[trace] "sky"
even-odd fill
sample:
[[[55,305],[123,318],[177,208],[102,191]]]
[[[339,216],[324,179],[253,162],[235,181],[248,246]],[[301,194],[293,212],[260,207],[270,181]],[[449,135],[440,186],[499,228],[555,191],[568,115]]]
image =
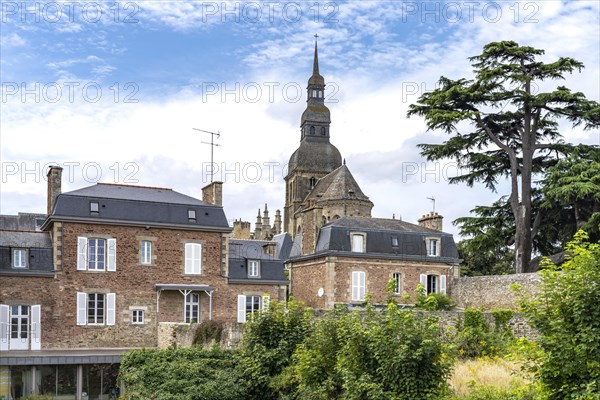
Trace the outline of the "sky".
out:
[[[428,163],[419,155],[418,143],[442,143],[449,135],[427,130],[422,117],[405,117],[409,106],[423,93],[434,89],[441,75],[454,79],[474,77],[468,58],[479,54],[488,42],[507,40],[545,50],[542,60],[548,62],[567,56],[582,61],[587,68],[560,81],[544,83],[540,90],[564,85],[600,102],[600,6],[598,1],[445,1],[435,2],[391,1],[218,1],[28,2],[0,0],[0,214],[46,211],[46,172],[49,165],[63,166],[63,192],[102,182],[164,187],[201,198],[201,189],[211,181],[211,135],[196,129],[214,132],[214,179],[223,181],[223,206],[230,223],[237,219],[255,222],[258,208],[283,209],[287,161],[300,142],[300,118],[306,103],[306,83],[312,71],[314,35],[318,34],[320,72],[326,80],[326,104],[331,112],[331,142],[338,148],[363,191],[374,202],[373,216],[415,221],[433,208],[445,217],[443,230],[458,235],[452,220],[466,215],[477,205],[488,205],[509,191],[502,183],[495,194],[482,186],[448,185],[448,178],[459,173],[453,162]],[[560,124],[566,142],[600,144],[600,133]]]

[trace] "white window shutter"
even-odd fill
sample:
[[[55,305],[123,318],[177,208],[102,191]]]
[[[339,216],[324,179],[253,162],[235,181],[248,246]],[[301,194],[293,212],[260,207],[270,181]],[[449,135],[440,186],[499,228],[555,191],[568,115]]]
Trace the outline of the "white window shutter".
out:
[[[88,243],[88,239],[84,237],[77,237],[77,270],[87,270],[87,257]]]
[[[238,323],[242,323],[246,322],[246,296],[244,295],[238,295],[237,306],[237,321]]]
[[[425,274],[420,274],[420,282],[424,287],[427,291],[427,275]]]
[[[270,304],[270,297],[268,294],[264,294],[262,298],[262,310],[264,311],[268,311]]]
[[[200,244],[196,244],[196,253],[195,255],[197,259],[196,262],[196,273],[201,274],[202,262],[202,245]]]
[[[106,325],[115,325],[116,313],[116,294],[114,293],[108,293],[106,296]]]
[[[366,289],[366,273],[364,272],[359,272],[359,276],[360,278],[359,282],[360,292],[360,299],[363,300],[365,299]]]
[[[8,351],[9,345],[9,331],[10,333],[9,324],[9,305],[0,305],[0,351]]]
[[[108,247],[107,252],[107,270],[110,271],[116,271],[116,239],[108,239],[107,242]]]
[[[440,278],[440,293],[445,295],[446,293],[446,275],[441,275]]]
[[[87,294],[82,292],[77,292],[77,325],[86,325],[87,313]]]
[[[31,329],[32,333],[31,338],[31,350],[41,350],[41,305],[32,305],[31,308]]]
[[[358,293],[357,276],[357,272],[355,271],[352,272],[351,287],[352,292],[351,296],[352,300],[354,300],[358,299]]]
[[[186,243],[185,246],[185,274],[189,274],[193,273],[193,243]]]

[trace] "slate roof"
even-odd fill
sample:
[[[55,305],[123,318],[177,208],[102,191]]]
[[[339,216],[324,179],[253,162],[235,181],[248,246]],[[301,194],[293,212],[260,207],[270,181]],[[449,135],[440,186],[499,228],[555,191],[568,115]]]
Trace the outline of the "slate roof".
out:
[[[357,200],[370,201],[368,197],[364,194],[345,163],[339,167],[318,181],[314,188],[308,195],[306,200],[324,201],[329,200]]]
[[[291,238],[286,234],[276,235],[273,241],[229,239],[229,268],[228,283],[260,284],[270,283],[279,284],[289,284],[284,272],[284,261],[289,253],[287,253],[291,247]],[[260,275],[257,279],[248,277],[248,260],[260,260]],[[264,247],[270,243],[275,245],[275,255],[273,256],[264,252]]]
[[[302,255],[294,249],[289,258],[294,259],[312,258],[330,254],[358,257],[414,260],[430,262],[442,262],[455,264],[459,263],[459,255],[452,235],[398,220],[392,219],[357,217],[343,217],[323,226],[320,230],[315,253]],[[351,252],[351,234],[354,232],[366,233],[366,253]],[[441,251],[440,256],[433,257],[427,255],[426,239],[430,237],[436,237],[440,239]],[[393,246],[393,237],[399,245]]]
[[[18,213],[18,215],[0,215],[0,229],[9,230],[20,230],[22,231],[27,230],[32,231],[39,230],[46,218],[46,214],[28,213]]]
[[[291,155],[288,165],[288,171],[299,171],[319,173],[327,173],[339,167],[342,163],[342,158],[340,152],[334,145],[330,143],[328,138],[322,137],[313,137],[307,136],[302,140],[298,149]]]
[[[4,226],[0,224],[0,275],[46,275],[53,276],[53,258],[52,243],[48,232],[25,231],[3,230]],[[12,251],[15,249],[26,249],[28,258],[27,268],[12,268]],[[11,223],[8,227],[12,227]]]
[[[123,224],[158,226],[226,232],[231,231],[222,207],[207,203],[192,197],[176,192],[171,189],[150,187],[96,183],[96,185],[58,195],[54,209],[49,220],[69,220]],[[95,213],[90,212],[90,205],[91,201],[97,201],[99,205],[99,212]],[[188,220],[188,210],[195,210],[196,220]]]

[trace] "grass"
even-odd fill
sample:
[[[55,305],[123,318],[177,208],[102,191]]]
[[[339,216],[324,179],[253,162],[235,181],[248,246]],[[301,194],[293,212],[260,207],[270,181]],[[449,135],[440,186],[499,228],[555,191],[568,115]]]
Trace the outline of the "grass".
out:
[[[509,391],[516,387],[521,387],[531,383],[527,375],[521,371],[521,363],[514,361],[510,361],[498,357],[494,358],[485,358],[474,360],[459,360],[455,366],[453,374],[450,380],[450,385],[457,399],[467,398],[472,394],[473,388],[482,386],[491,387],[500,391]]]

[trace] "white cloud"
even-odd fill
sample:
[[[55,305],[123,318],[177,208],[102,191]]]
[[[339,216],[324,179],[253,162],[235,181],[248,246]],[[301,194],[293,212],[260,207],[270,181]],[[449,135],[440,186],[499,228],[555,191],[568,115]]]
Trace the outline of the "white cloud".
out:
[[[0,47],[5,48],[9,48],[22,47],[26,45],[27,41],[22,37],[18,34],[14,32],[11,33],[7,35],[0,35]]]

